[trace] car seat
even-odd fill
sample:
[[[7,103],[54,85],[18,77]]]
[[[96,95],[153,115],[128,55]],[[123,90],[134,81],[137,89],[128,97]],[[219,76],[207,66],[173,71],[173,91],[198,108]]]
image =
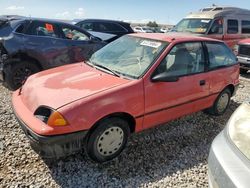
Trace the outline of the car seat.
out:
[[[187,74],[191,71],[191,67],[188,65],[192,65],[193,58],[192,57],[186,48],[180,48],[176,51],[175,55],[175,59],[173,64],[169,69],[168,71],[170,72],[174,72],[180,74],[178,75]]]

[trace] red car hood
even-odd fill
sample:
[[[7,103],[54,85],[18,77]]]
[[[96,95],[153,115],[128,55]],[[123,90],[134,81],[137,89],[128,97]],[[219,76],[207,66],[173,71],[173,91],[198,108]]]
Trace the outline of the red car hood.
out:
[[[109,89],[129,82],[129,80],[123,79],[95,69],[83,63],[77,63],[52,69],[38,73],[30,77],[26,82],[22,88],[21,95],[23,101],[29,109],[33,112],[41,105],[48,106],[54,109],[57,109],[62,106],[82,98],[84,98],[98,93]]]
[[[242,39],[244,40],[240,40],[239,43],[240,44],[250,44],[250,39]]]

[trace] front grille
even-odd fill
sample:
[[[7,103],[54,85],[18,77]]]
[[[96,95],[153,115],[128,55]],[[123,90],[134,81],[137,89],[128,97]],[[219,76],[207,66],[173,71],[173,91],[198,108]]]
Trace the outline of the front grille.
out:
[[[238,54],[244,56],[248,56],[249,58],[250,54],[250,45],[239,45],[239,50]]]

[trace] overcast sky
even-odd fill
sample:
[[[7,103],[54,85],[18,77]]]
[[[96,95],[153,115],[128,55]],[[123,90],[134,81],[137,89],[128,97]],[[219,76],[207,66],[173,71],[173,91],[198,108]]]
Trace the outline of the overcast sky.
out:
[[[142,22],[155,21],[159,23],[170,24],[175,24],[188,13],[196,11],[204,7],[210,6],[213,4],[220,5],[235,6],[250,9],[250,0],[196,0],[143,0],[75,0],[0,0],[0,14],[15,14],[27,16],[64,19],[85,18],[96,18],[115,19],[136,22]]]

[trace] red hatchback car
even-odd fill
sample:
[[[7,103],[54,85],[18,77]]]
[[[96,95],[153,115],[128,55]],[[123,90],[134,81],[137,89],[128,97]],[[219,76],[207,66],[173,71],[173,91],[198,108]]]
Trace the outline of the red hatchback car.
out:
[[[131,133],[141,131],[197,111],[204,110],[210,114],[219,115],[223,114],[229,105],[230,99],[235,92],[239,83],[239,66],[233,53],[223,42],[211,39],[191,36],[158,34],[130,34],[122,37],[106,46],[94,54],[89,61],[60,67],[42,72],[29,77],[25,84],[13,94],[12,102],[14,111],[24,131],[30,140],[33,147],[40,155],[48,158],[68,155],[85,148],[87,154],[95,161],[102,162],[109,160],[117,156],[124,148]]]

